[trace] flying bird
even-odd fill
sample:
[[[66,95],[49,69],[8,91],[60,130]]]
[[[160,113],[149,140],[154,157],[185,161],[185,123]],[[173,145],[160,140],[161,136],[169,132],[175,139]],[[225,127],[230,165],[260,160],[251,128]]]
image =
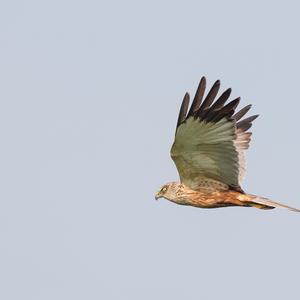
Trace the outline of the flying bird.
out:
[[[231,88],[227,89],[217,98],[220,87],[220,80],[215,82],[205,97],[206,83],[206,78],[202,77],[190,108],[189,104],[190,96],[186,93],[181,104],[175,134],[175,140],[171,149],[171,156],[179,172],[180,182],[171,182],[163,185],[154,198],[164,198],[177,204],[205,208],[215,208],[232,206],[251,207],[262,209],[285,208],[293,211],[300,212],[300,210],[271,200],[266,198],[245,193],[240,186],[245,174],[245,164],[244,151],[248,149],[252,133],[248,131],[258,114],[243,118],[250,111],[251,105],[246,106],[236,113],[236,109],[240,101],[239,97],[226,104],[231,94]]]

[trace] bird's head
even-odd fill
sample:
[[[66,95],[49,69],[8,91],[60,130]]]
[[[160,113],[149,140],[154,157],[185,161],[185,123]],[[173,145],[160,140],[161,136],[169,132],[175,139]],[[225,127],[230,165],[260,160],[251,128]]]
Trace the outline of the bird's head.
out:
[[[160,198],[164,198],[171,201],[176,199],[178,195],[177,193],[180,188],[180,183],[176,182],[171,182],[162,186],[158,192],[156,193],[155,198],[157,200]]]

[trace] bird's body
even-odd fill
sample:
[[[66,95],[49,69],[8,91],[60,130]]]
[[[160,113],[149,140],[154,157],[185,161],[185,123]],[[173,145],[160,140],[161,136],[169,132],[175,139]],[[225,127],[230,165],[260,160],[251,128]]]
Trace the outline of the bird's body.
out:
[[[235,206],[250,207],[255,207],[261,209],[272,209],[276,207],[285,208],[295,211],[299,211],[299,210],[262,197],[243,193],[227,189],[219,189],[219,183],[206,181],[206,186],[199,190],[193,190],[179,182],[172,182],[163,186],[160,192],[156,196],[157,199],[163,197],[174,203],[181,205],[192,206],[202,208],[215,208]]]
[[[244,152],[249,146],[251,134],[248,130],[258,115],[242,119],[252,106],[250,104],[235,114],[235,110],[239,103],[239,97],[225,105],[232,90],[228,89],[214,102],[220,86],[219,80],[215,83],[202,103],[206,85],[206,78],[202,77],[192,105],[188,112],[189,96],[187,92],[182,103],[178,119],[175,140],[171,149],[171,156],[175,163],[180,176],[180,182],[172,182],[164,185],[156,195],[156,199],[162,197],[177,204],[205,208],[214,208],[231,206],[254,207],[262,209],[271,209],[277,207],[286,208],[295,211],[299,210],[265,198],[244,193],[240,185],[245,173],[245,165]]]

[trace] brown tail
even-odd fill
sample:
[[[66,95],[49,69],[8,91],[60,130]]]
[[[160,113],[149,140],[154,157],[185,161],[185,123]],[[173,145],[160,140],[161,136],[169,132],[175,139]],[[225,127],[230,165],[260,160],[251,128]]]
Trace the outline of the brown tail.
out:
[[[262,209],[285,208],[295,212],[300,212],[300,209],[297,209],[280,203],[273,201],[269,199],[252,195],[247,195],[252,197],[250,201],[248,201],[248,205]]]

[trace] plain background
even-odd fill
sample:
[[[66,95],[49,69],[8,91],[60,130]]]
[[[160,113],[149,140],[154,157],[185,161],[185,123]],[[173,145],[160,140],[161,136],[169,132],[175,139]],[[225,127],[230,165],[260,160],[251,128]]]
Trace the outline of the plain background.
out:
[[[299,178],[299,111],[300,107],[299,80],[300,59],[299,25],[299,6],[296,1],[2,1],[0,5],[0,125],[1,131],[0,272],[0,299],[103,299],[107,300],[166,299],[299,299],[300,261],[300,215],[284,210],[263,211],[255,209],[231,208],[208,210],[178,206],[164,200],[154,201],[154,194],[161,185],[178,178],[177,172],[169,156],[169,150],[173,139],[178,110],[184,93],[188,91],[193,95],[201,76],[206,74],[209,84],[221,78],[222,88],[233,87],[233,97],[242,96],[242,105],[253,103],[253,112],[261,115],[253,127],[254,134],[248,157],[248,173],[243,187],[247,191],[300,207]]]

